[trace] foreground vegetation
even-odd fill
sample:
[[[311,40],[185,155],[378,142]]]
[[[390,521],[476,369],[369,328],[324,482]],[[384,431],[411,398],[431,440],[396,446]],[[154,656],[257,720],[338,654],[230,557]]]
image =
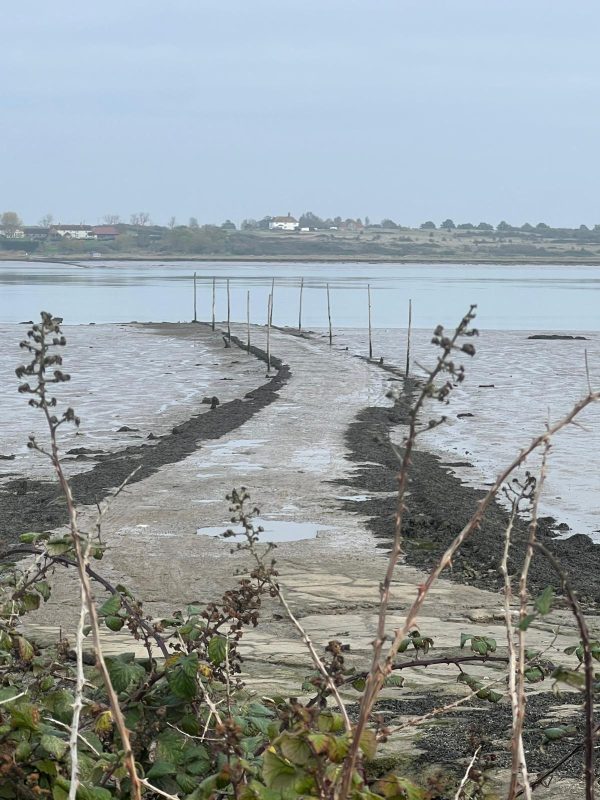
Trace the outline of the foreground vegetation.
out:
[[[62,425],[80,423],[73,409],[58,410],[51,386],[70,380],[62,368],[61,350],[66,344],[58,319],[45,312],[21,345],[31,360],[17,369],[22,392],[47,420],[48,443],[31,438],[28,446],[49,458],[63,492],[71,523],[66,533],[26,532],[2,564],[0,587],[0,798],[107,800],[111,798],[225,798],[272,800],[279,798],[347,798],[415,800],[492,797],[487,774],[477,764],[477,750],[466,768],[425,785],[415,776],[392,770],[379,775],[369,767],[380,745],[394,736],[376,712],[377,700],[384,686],[402,692],[401,670],[440,662],[429,654],[435,643],[416,623],[431,586],[448,567],[461,544],[476,532],[485,511],[499,491],[506,490],[512,505],[511,524],[506,531],[504,555],[506,646],[500,653],[498,641],[474,631],[462,634],[460,645],[465,655],[449,659],[460,666],[459,679],[468,689],[464,697],[493,705],[507,700],[512,707],[511,766],[506,797],[529,796],[555,769],[533,780],[528,773],[522,737],[526,716],[527,687],[546,681],[582,692],[582,739],[573,745],[573,730],[561,725],[545,730],[547,741],[565,741],[564,754],[585,750],[585,797],[594,797],[595,692],[594,660],[600,660],[600,643],[593,641],[566,572],[536,539],[537,507],[545,475],[511,481],[513,471],[538,447],[546,454],[553,436],[600,396],[592,390],[562,419],[542,433],[504,471],[422,585],[398,629],[387,630],[387,613],[402,547],[401,534],[412,452],[417,438],[443,420],[423,418],[428,399],[447,404],[453,388],[466,377],[459,359],[474,355],[473,307],[452,334],[436,327],[432,341],[438,349],[438,360],[418,392],[400,459],[395,535],[380,590],[380,605],[371,663],[363,672],[345,664],[346,646],[333,639],[320,654],[292,610],[280,585],[273,553],[253,521],[257,513],[245,489],[233,490],[228,497],[233,525],[241,524],[244,533],[237,541],[231,531],[224,534],[248,557],[248,572],[218,600],[205,606],[191,605],[163,619],[151,619],[124,584],[112,585],[102,574],[102,520],[108,506],[102,506],[92,531],[80,528],[76,504],[62,469],[58,439]],[[268,601],[278,601],[307,647],[307,677],[296,698],[255,698],[241,680],[243,665],[238,645],[247,629],[260,624],[261,608]],[[22,626],[28,615],[51,598],[53,583],[64,569],[78,572],[82,612],[73,642],[61,638],[53,649],[40,649]],[[561,665],[550,663],[544,651],[531,651],[526,644],[527,629],[535,619],[547,615],[557,601],[573,612],[577,634]],[[561,582],[564,596],[557,600],[550,588],[530,599],[527,586],[529,564],[536,549],[549,559]],[[512,523],[518,513],[530,515],[530,536],[526,557],[516,584],[506,570]],[[110,658],[102,653],[102,628],[123,633],[144,646],[146,658],[127,653]],[[468,671],[468,666],[490,660],[506,665],[505,681],[485,685]],[[347,708],[341,693],[355,692],[355,708]],[[516,593],[517,621],[513,621],[513,588]],[[101,591],[106,598],[96,603],[95,593]]]

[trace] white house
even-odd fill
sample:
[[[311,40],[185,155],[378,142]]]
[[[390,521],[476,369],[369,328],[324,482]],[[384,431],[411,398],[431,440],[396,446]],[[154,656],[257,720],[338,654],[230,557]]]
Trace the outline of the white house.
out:
[[[51,229],[51,235],[67,239],[96,239],[97,237],[91,226],[83,225],[53,225]]]
[[[299,224],[297,220],[288,213],[288,216],[279,216],[273,217],[269,224],[269,229],[272,230],[294,231],[299,229]]]

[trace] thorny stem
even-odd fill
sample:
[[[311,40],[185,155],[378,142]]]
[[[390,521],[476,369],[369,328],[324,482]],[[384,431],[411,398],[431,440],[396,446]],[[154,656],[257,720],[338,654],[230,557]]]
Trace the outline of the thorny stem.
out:
[[[448,547],[424,583],[419,586],[417,596],[408,611],[403,625],[395,630],[393,640],[383,665],[374,660],[370,674],[370,690],[368,696],[364,695],[358,722],[356,726],[350,751],[345,762],[338,800],[346,800],[350,789],[352,775],[358,752],[360,737],[366,726],[373,706],[386,676],[392,671],[395,657],[402,641],[407,635],[420,611],[429,592],[441,574],[452,562],[453,557],[463,544],[478,528],[488,508],[508,478],[527,458],[533,452],[566,426],[573,423],[576,417],[589,405],[600,400],[600,391],[594,391],[589,393],[574,405],[566,415],[551,426],[542,434],[532,440],[498,476],[495,482],[480,502],[474,514]],[[392,572],[400,553],[398,525],[398,519],[402,513],[409,461],[407,454],[410,438],[409,434],[399,478],[399,502],[394,545],[391,552],[386,577]],[[384,617],[389,600],[389,586],[382,584],[382,597],[380,612]],[[374,646],[381,652],[383,642],[377,639]],[[411,427],[413,445],[415,436],[413,420]]]
[[[522,737],[526,708],[525,677],[526,655],[525,649],[526,627],[524,623],[527,616],[528,588],[528,578],[530,566],[533,557],[538,525],[538,513],[539,503],[546,476],[547,460],[550,448],[550,439],[546,438],[543,443],[543,452],[539,478],[533,493],[528,542],[519,582],[519,608],[518,649],[516,671],[516,684],[511,701],[513,705],[513,729],[511,741],[512,758],[508,800],[514,800],[520,773],[522,777],[524,793],[527,800],[531,800],[531,789]]]
[[[153,638],[165,659],[170,655],[165,638],[155,630],[153,625],[142,617],[137,615],[134,608],[125,596],[120,595],[123,606],[136,621],[143,630],[147,638]],[[22,545],[0,553],[0,560],[13,555],[22,554],[32,554],[44,555],[44,550],[31,546]],[[111,594],[119,594],[115,586],[93,569],[90,565],[86,563],[86,571],[90,578],[100,584]],[[54,563],[69,567],[77,567],[77,562],[65,556],[47,556],[47,564],[43,566],[42,573],[51,568]]]
[[[402,525],[405,508],[404,504],[412,453],[418,433],[417,424],[419,414],[427,398],[433,395],[436,377],[446,369],[450,357],[460,336],[465,334],[474,315],[475,306],[471,306],[469,311],[461,321],[451,338],[442,340],[443,352],[436,365],[430,373],[410,413],[409,431],[404,443],[404,451],[398,476],[398,489],[393,542],[384,578],[380,585],[380,601],[376,637],[373,643],[373,652],[371,664],[350,749],[344,765],[339,800],[345,800],[350,790],[352,778],[360,746],[360,740],[369,720],[374,704],[388,672],[381,662],[383,648],[386,637],[386,618],[394,572],[401,553],[402,543]]]
[[[50,436],[50,459],[66,502],[69,520],[69,526],[75,554],[75,559],[81,587],[81,599],[88,613],[92,632],[97,662],[106,689],[113,718],[122,740],[125,753],[125,762],[131,781],[131,793],[133,800],[141,800],[141,786],[137,772],[128,732],[117,696],[114,690],[102,651],[98,617],[90,581],[86,568],[86,558],[78,525],[77,512],[70,486],[63,471],[59,454],[56,432],[61,423],[70,420],[77,420],[71,410],[65,413],[60,421],[50,413],[50,408],[55,405],[55,400],[48,398],[45,370],[48,363],[61,363],[60,360],[48,361],[48,346],[46,339],[46,332],[59,332],[58,325],[50,315],[43,314],[42,323],[36,328],[39,335],[39,351],[28,346],[29,351],[35,353],[34,370],[38,382],[37,389],[31,391],[40,397],[36,405],[41,408],[45,416]],[[74,707],[74,722],[78,720],[78,709]],[[31,440],[32,447],[38,449],[35,440]],[[78,666],[82,653],[78,651]],[[60,380],[55,370],[56,382]],[[75,782],[77,789],[78,777]]]
[[[469,763],[455,795],[454,800],[459,800],[467,783],[468,782],[471,770],[475,763],[481,749],[481,745],[479,745],[475,751]]]
[[[307,632],[292,611],[284,595],[278,582],[273,579],[273,575],[267,570],[264,575],[266,580],[286,612],[288,617],[300,635],[303,642],[307,648],[315,666],[323,678],[327,687],[333,696],[339,708],[347,732],[352,732],[352,725],[343,701],[333,678],[328,671]],[[250,518],[243,510],[244,496],[239,500],[240,520],[244,528],[244,532],[247,542],[246,548],[251,554],[260,571],[264,569],[263,557],[256,550],[257,535]],[[271,546],[267,547],[267,554]]]
[[[508,570],[508,559],[514,523],[519,510],[519,504],[522,499],[529,499],[529,492],[533,484],[528,481],[521,489],[519,495],[513,498],[511,512],[505,533],[504,550],[500,568],[504,579],[504,613],[509,657],[508,664],[508,688],[512,713],[512,734],[511,738],[512,770],[511,775],[518,776],[520,764],[525,764],[525,756],[522,733],[517,733],[517,722],[519,715],[519,702],[516,684],[517,654],[514,639],[514,627],[512,623],[512,611],[511,607],[512,593],[511,579]]]
[[[535,541],[534,545],[536,549],[545,556],[558,576],[569,605],[578,625],[583,653],[583,659],[585,678],[585,736],[584,740],[585,784],[586,800],[594,800],[594,786],[595,772],[594,768],[595,754],[594,744],[596,731],[594,716],[594,679],[593,658],[591,648],[589,630],[584,616],[574,591],[564,571],[555,557],[542,543]]]

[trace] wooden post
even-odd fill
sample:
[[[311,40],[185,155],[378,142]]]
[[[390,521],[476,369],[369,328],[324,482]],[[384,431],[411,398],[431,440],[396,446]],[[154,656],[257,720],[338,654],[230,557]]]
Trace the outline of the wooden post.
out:
[[[329,341],[330,347],[332,344],[332,330],[331,315],[330,294],[329,285],[327,282],[327,303],[328,311],[329,333]]]
[[[228,340],[231,340],[230,317],[230,283],[228,278],[227,281],[227,332]]]
[[[372,339],[371,316],[371,301],[370,284],[368,284],[368,328],[369,350],[369,359],[372,359],[373,355],[372,346]]]
[[[250,337],[250,292],[248,289],[247,294],[247,351],[250,356],[250,348],[251,344]]]
[[[270,316],[270,325],[272,325],[273,321],[273,307],[274,295],[275,279],[273,276],[272,280],[271,295]]]
[[[407,340],[406,363],[406,367],[405,374],[407,378],[409,374],[410,358],[411,333],[412,321],[412,300],[409,299],[409,308],[408,323]]]
[[[302,311],[303,289],[303,276],[301,279],[299,298],[299,313],[298,326],[298,330],[301,331],[302,325]]]
[[[268,302],[267,317],[267,374],[269,374],[271,366],[270,347],[271,316],[272,310],[272,296],[273,295],[269,294]]]
[[[194,304],[194,322],[197,322],[197,274],[198,273],[194,272],[193,279]]]
[[[217,278],[213,277],[212,286],[212,327],[213,333],[215,330],[215,313],[216,291],[216,279]]]

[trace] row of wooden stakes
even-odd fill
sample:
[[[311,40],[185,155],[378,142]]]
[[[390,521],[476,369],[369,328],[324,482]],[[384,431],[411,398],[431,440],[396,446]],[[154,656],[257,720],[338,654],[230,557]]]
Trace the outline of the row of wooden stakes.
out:
[[[267,359],[268,371],[270,371],[271,362],[270,353],[270,334],[273,318],[273,303],[275,283],[276,279],[272,278],[271,291],[268,296],[267,311]],[[412,321],[412,300],[409,300],[407,342],[405,376],[409,374]],[[371,311],[371,296],[370,283],[367,287],[368,309],[368,339],[369,359],[373,359]],[[231,308],[230,285],[229,279],[226,279],[227,301],[227,339],[231,340]],[[333,340],[331,312],[330,289],[328,282],[326,286],[328,321],[329,345],[332,346]],[[214,332],[216,325],[216,277],[212,278],[212,316],[211,327]],[[248,289],[246,306],[247,314],[247,350],[250,354],[251,343],[250,338],[251,325],[250,318],[250,293]],[[298,331],[302,331],[302,311],[304,279],[302,276],[300,284],[299,299]],[[197,272],[193,274],[194,322],[198,322],[197,315]]]

